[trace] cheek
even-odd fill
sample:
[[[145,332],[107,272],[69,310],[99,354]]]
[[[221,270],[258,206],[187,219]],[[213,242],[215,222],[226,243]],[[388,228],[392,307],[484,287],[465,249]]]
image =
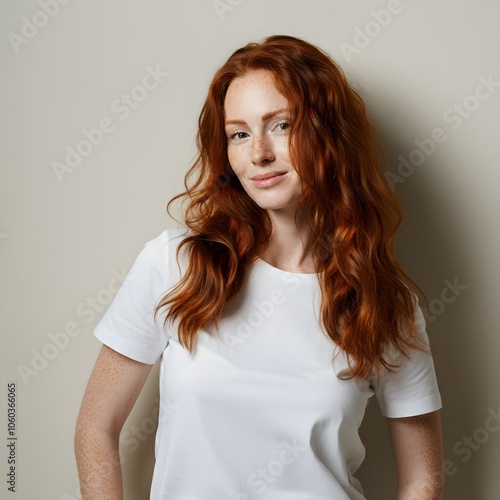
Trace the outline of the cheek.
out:
[[[283,162],[288,163],[286,164],[291,164],[291,161],[289,151],[289,147],[287,138],[282,138],[284,139],[276,143],[275,148],[274,150],[277,157]]]
[[[229,162],[231,165],[232,166],[236,164],[236,156],[233,151],[232,148],[227,148],[227,155]]]
[[[242,155],[235,151],[228,148],[227,152],[228,160],[231,167],[235,174],[239,177],[243,172],[243,168]]]

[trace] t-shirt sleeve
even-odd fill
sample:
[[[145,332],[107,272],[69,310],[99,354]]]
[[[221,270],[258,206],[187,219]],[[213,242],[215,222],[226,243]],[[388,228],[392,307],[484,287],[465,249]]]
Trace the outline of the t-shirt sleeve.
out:
[[[418,350],[412,350],[408,353],[411,359],[408,359],[401,354],[393,355],[390,362],[394,364],[401,364],[393,373],[385,372],[381,375],[380,384],[372,383],[382,414],[389,418],[399,418],[420,415],[440,409],[442,405],[432,355]],[[419,331],[426,347],[430,350],[425,320],[416,295],[414,293],[415,303],[415,316]]]
[[[97,339],[114,350],[134,360],[148,364],[153,364],[158,360],[168,343],[168,334],[163,327],[164,316],[160,311],[155,320],[153,316],[155,307],[167,290],[168,256],[169,247],[167,240],[168,229],[157,237],[147,242],[136,258],[124,281],[104,315],[94,329],[94,334]]]

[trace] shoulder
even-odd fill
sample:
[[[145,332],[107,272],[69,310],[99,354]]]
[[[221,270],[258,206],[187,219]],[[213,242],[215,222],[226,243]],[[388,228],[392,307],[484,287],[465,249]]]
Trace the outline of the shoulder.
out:
[[[163,250],[165,251],[173,245],[176,246],[187,236],[191,235],[192,232],[186,228],[168,228],[163,230],[160,234],[146,242],[145,245],[151,247],[152,249]]]
[[[187,255],[184,247],[177,255],[178,245],[188,236],[192,234],[192,231],[186,228],[169,228],[163,230],[160,234],[146,242],[143,248],[137,258],[137,266],[141,273],[149,274],[151,279],[152,275],[156,276],[161,283],[162,288],[168,287],[178,281],[185,270],[188,263]]]
[[[185,237],[191,235],[191,230],[184,228],[169,228],[164,230],[159,234],[146,242],[140,254],[144,254],[144,258],[148,259],[164,261],[168,261],[175,257],[178,245]]]

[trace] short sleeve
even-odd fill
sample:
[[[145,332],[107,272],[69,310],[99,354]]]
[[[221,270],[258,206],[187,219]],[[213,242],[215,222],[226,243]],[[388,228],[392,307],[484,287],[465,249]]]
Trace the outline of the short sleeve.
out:
[[[411,359],[408,359],[401,354],[394,356],[390,362],[401,365],[392,373],[386,372],[382,374],[378,385],[373,384],[382,414],[389,418],[399,418],[419,415],[438,410],[442,407],[442,403],[436,376],[432,355],[418,350],[412,350],[408,353]],[[430,350],[428,336],[426,330],[425,319],[415,294],[415,316],[418,329],[426,347]]]
[[[168,259],[169,246],[167,241],[168,230],[165,230],[157,237],[147,242],[136,258],[124,281],[104,315],[94,329],[94,334],[97,339],[114,350],[134,360],[148,364],[153,364],[158,360],[168,343],[168,335],[163,326],[163,315],[159,313],[155,320],[154,311],[157,304],[166,291],[167,287]]]

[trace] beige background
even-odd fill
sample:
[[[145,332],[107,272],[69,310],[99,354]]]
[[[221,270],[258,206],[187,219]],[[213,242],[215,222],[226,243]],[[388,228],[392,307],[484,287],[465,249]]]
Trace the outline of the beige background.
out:
[[[398,240],[398,254],[409,272],[422,286],[432,303],[429,331],[444,404],[443,415],[447,477],[445,500],[497,499],[500,488],[499,296],[499,171],[498,122],[500,94],[498,83],[479,89],[481,101],[473,97],[481,78],[500,81],[498,28],[500,5],[497,1],[430,0],[324,1],[277,0],[113,1],[45,1],[3,2],[0,7],[1,107],[0,261],[2,350],[2,381],[0,394],[1,476],[7,472],[6,437],[7,381],[17,381],[18,398],[17,495],[8,496],[4,480],[0,486],[1,498],[79,500],[73,449],[73,429],[83,390],[100,345],[91,332],[144,243],[176,223],[166,216],[165,203],[182,188],[183,175],[195,153],[194,138],[197,117],[213,73],[235,48],[270,34],[292,34],[306,39],[332,53],[364,96],[387,153],[389,171],[398,174],[398,156],[420,163],[394,187],[405,208],[406,220]],[[153,465],[153,436],[157,367],[125,427],[122,444],[127,500],[146,499]],[[372,401],[362,429],[368,456],[359,474],[369,500],[394,498],[395,472],[387,433],[376,402]],[[149,68],[166,72],[154,90],[133,89],[142,82]],[[92,130],[100,124],[107,130],[100,144],[85,149],[83,129]],[[68,149],[78,147],[87,155],[74,169],[61,170]],[[418,141],[432,135],[441,140],[430,154],[414,153]],[[121,95],[133,91],[139,102],[123,105]],[[452,106],[465,104],[463,117]]]

